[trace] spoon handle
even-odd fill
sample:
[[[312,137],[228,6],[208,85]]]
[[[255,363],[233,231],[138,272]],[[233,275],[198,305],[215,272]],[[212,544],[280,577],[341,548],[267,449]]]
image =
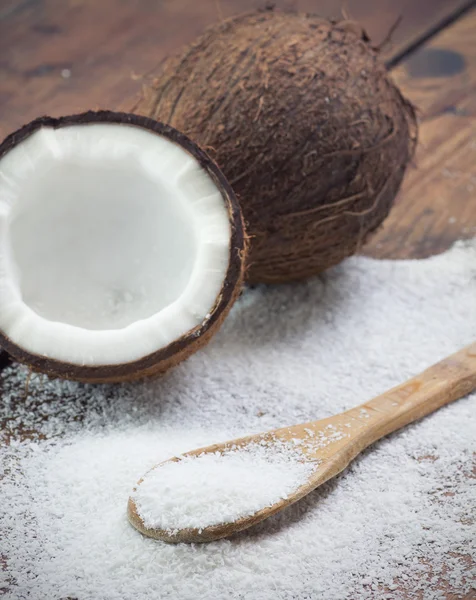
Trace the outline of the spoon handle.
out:
[[[367,447],[382,437],[412,422],[425,416],[447,404],[468,394],[476,389],[476,342],[469,346],[437,363],[412,379],[365,403],[344,413],[352,418],[366,424],[360,431],[359,442],[360,449]]]

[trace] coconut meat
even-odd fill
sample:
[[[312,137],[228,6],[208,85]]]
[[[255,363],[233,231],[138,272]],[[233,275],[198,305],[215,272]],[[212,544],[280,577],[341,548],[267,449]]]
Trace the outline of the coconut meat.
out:
[[[17,145],[0,159],[0,329],[14,344],[31,353],[74,364],[96,366],[134,361],[159,350],[206,321],[216,302],[225,280],[229,262],[231,229],[224,197],[216,184],[195,158],[174,141],[146,129],[131,125],[113,123],[74,125],[60,128],[42,127]]]

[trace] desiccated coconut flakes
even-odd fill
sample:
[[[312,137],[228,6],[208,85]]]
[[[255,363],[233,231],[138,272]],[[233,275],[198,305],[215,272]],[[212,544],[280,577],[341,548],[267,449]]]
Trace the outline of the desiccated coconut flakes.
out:
[[[0,374],[1,417],[7,419],[4,435],[13,441],[0,449],[3,477],[0,483],[0,550],[6,566],[0,586],[9,600],[63,598],[115,600],[139,599],[208,600],[310,600],[401,599],[406,589],[412,598],[444,598],[448,589],[465,595],[474,583],[476,558],[474,512],[476,496],[474,470],[476,418],[475,393],[382,440],[356,459],[346,471],[282,513],[232,538],[202,545],[170,545],[143,537],[127,523],[126,500],[138,479],[156,463],[190,449],[260,431],[326,417],[368,400],[476,339],[476,242],[459,244],[446,254],[422,261],[379,261],[358,257],[305,284],[248,289],[211,345],[162,380],[121,386],[90,386],[32,376],[25,398],[26,369],[11,365]],[[32,440],[19,441],[18,432],[37,431]]]
[[[146,527],[171,532],[189,528],[201,530],[209,526],[236,521],[243,517],[251,515],[284,499],[306,482],[316,466],[314,462],[303,459],[303,453],[291,442],[285,443],[275,440],[269,443],[263,442],[249,444],[245,447],[232,448],[224,452],[203,453],[197,456],[186,456],[177,461],[166,462],[152,469],[135,489],[132,495],[139,516]]]

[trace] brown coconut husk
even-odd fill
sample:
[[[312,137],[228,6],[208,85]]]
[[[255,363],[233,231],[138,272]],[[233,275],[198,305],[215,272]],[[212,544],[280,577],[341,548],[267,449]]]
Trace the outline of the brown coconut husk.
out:
[[[415,148],[417,133],[414,109],[390,80],[378,53],[360,26],[350,21],[332,22],[312,15],[269,11],[242,15],[215,25],[179,56],[168,60],[151,86],[146,87],[134,111],[171,124],[184,132],[207,150],[220,167],[238,195],[251,239],[247,276],[250,282],[280,282],[304,278],[322,271],[354,253],[387,216]]]
[[[138,126],[149,130],[169,139],[179,145],[197,159],[201,166],[212,179],[222,194],[228,213],[232,231],[231,235],[228,268],[221,291],[213,308],[201,324],[167,346],[136,361],[115,365],[87,366],[69,363],[34,354],[15,344],[0,330],[0,347],[21,363],[28,365],[32,371],[45,373],[50,376],[91,383],[105,383],[129,381],[161,375],[187,358],[209,342],[221,325],[241,290],[242,285],[247,243],[240,207],[232,189],[219,169],[206,153],[184,135],[170,126],[141,116],[107,111],[99,111],[58,118],[44,117],[35,120],[9,136],[0,146],[0,158],[41,127],[59,128],[74,125],[96,123],[111,123]]]

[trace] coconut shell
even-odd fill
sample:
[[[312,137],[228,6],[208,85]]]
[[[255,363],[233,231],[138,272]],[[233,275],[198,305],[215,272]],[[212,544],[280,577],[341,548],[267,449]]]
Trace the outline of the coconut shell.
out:
[[[4,351],[0,348],[0,372],[10,364],[11,360],[9,355]]]
[[[387,216],[414,150],[417,135],[414,109],[389,78],[379,55],[360,26],[350,21],[332,22],[313,15],[267,11],[242,15],[215,25],[179,56],[167,61],[151,86],[147,86],[133,111],[164,121],[183,131],[205,149],[219,165],[239,197],[251,242],[247,275],[249,282],[280,282],[304,278],[322,271],[354,253]]]
[[[247,241],[243,225],[242,214],[234,192],[219,169],[206,153],[184,135],[170,126],[142,116],[106,111],[99,111],[58,118],[42,117],[26,125],[21,129],[7,137],[0,147],[0,158],[36,131],[42,127],[58,128],[93,123],[111,123],[137,126],[152,131],[176,143],[193,156],[212,179],[222,194],[227,208],[231,227],[230,247],[228,268],[221,291],[213,308],[201,324],[167,346],[138,360],[124,364],[93,366],[71,364],[29,352],[15,344],[0,329],[0,346],[14,358],[27,365],[34,371],[45,373],[50,376],[92,383],[105,383],[129,381],[161,375],[187,358],[209,342],[221,325],[241,290],[243,278]]]

